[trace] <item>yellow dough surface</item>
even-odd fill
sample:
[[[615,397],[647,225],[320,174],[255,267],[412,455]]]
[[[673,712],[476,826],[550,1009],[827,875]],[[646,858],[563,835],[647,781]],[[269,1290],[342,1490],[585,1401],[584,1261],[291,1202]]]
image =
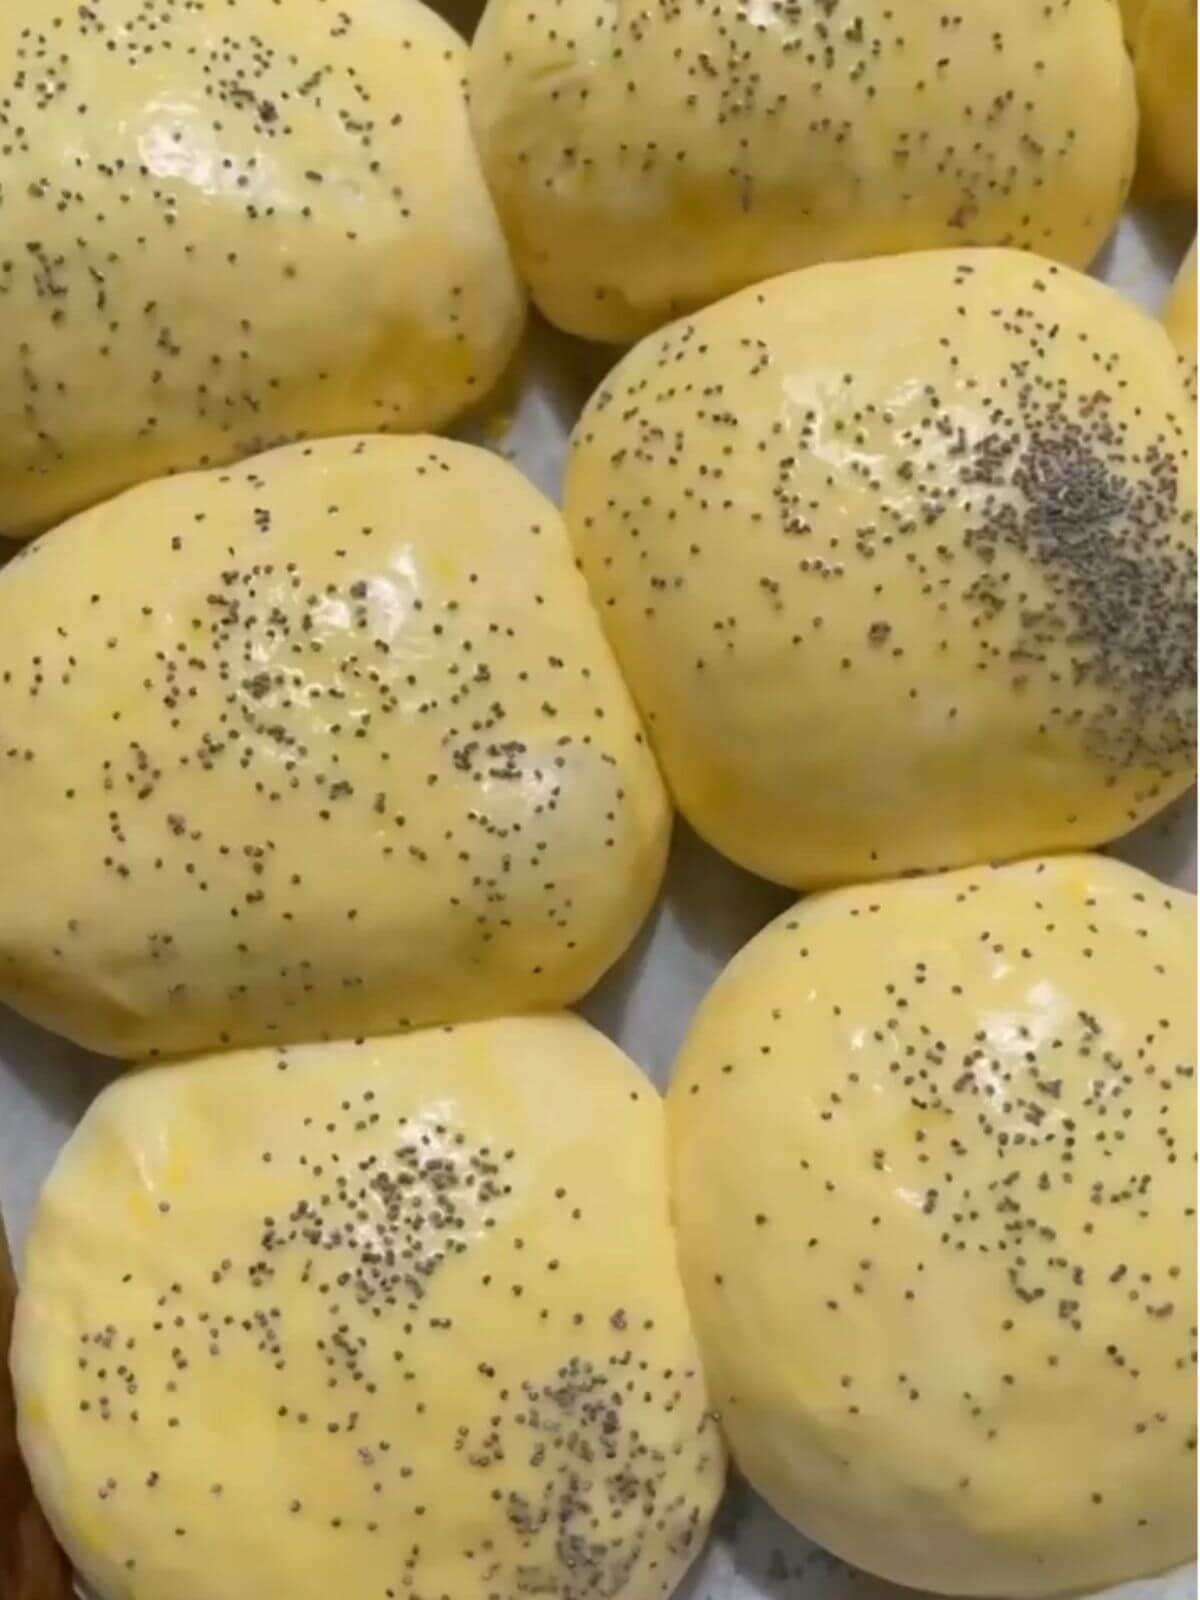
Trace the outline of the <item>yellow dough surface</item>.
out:
[[[1192,899],[1114,861],[1083,855],[842,890],[803,902],[754,939],[715,984],[685,1042],[667,1104],[683,1276],[711,1383],[737,1465],[777,1510],[842,1558],[901,1584],[954,1594],[1019,1597],[1085,1592],[1186,1562],[1195,1552],[1195,908]]]
[[[54,1528],[102,1600],[515,1600],[523,1594],[570,1600],[665,1600],[702,1544],[723,1480],[723,1444],[710,1414],[676,1264],[668,1204],[662,1109],[657,1093],[618,1049],[577,1019],[554,1017],[468,1025],[395,1039],[227,1055],[131,1074],[102,1094],[64,1150],[44,1190],[29,1242],[13,1351],[23,1447]]]
[[[489,0],[472,48],[471,112],[484,164],[519,264],[541,310],[564,329],[589,338],[626,343],[666,321],[764,278],[816,263],[947,246],[1013,245],[1086,267],[1117,220],[1135,166],[1136,114],[1133,74],[1113,0],[975,0],[957,10],[885,0],[805,0],[802,4],[704,0],[648,6],[596,4],[596,0]]]
[[[1162,313],[1164,326],[1181,359],[1186,381],[1193,399],[1197,398],[1197,247],[1194,241],[1177,275]]]
[[[1197,0],[1146,0],[1138,26],[1135,50],[1136,77],[1141,126],[1142,157],[1150,187],[1167,195],[1195,203],[1197,180]]]
[[[1195,763],[1195,420],[1170,343],[1155,320],[1090,278],[1018,251],[936,252],[815,268],[746,291],[642,341],[598,390],[574,432],[565,514],[597,604],[683,813],[709,842],[750,870],[801,888],[1101,843],[1127,830],[1186,788]]]
[[[1126,39],[1131,46],[1135,44],[1141,21],[1147,7],[1147,0],[1119,0],[1119,3]]]
[[[652,756],[600,628],[557,510],[514,469],[482,449],[425,437],[370,437],[291,446],[236,466],[145,485],[88,512],[24,549],[0,576],[0,824],[8,858],[0,907],[0,999],[44,1025],[104,1053],[136,1057],[238,1044],[328,1039],[569,1004],[586,992],[631,940],[656,892],[668,844],[669,808]]]
[[[437,428],[487,391],[516,347],[524,302],[471,138],[465,103],[466,44],[418,0],[111,0],[84,6],[62,0],[4,0],[0,21],[0,533],[21,538],[127,486],[172,471],[226,462],[300,436]]]

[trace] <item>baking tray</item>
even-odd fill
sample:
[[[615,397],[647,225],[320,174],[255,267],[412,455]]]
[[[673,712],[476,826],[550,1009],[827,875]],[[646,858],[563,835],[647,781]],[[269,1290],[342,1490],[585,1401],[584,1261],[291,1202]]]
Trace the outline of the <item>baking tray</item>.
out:
[[[789,893],[750,876],[711,852],[684,824],[678,824],[663,893],[633,947],[579,1010],[625,1049],[660,1088],[666,1085],[674,1056],[695,1007],[717,974],[744,943],[790,901]],[[17,1257],[40,1184],[60,1147],[93,1097],[118,1070],[0,1009],[0,1204]],[[903,1600],[914,1595],[836,1562],[781,1522],[744,1484],[732,1481],[709,1544],[676,1600]],[[613,353],[575,342],[534,319],[514,372],[478,418],[458,432],[504,454],[553,497],[559,496],[567,435],[584,402],[613,359]],[[1194,231],[1195,216],[1134,211],[1129,212],[1096,266],[1097,275],[1156,310]],[[1190,795],[1114,848],[1112,852],[1175,884],[1196,889],[1195,797]],[[1195,1567],[1109,1592],[1123,1600],[1196,1600]],[[471,0],[442,7],[459,26],[470,21]]]

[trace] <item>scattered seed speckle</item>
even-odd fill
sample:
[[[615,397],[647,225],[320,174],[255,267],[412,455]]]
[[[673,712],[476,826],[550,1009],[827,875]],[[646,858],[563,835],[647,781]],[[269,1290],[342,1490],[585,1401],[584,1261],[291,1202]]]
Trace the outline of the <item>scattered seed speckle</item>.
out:
[[[961,1591],[968,1561],[982,1590],[1104,1588],[1122,1572],[1187,1562],[1194,1533],[1196,1199],[1195,901],[1120,863],[1084,855],[844,890],[807,900],[757,936],[716,986],[684,1047],[669,1100],[682,1266],[730,1443],[769,1502],[804,1526],[864,1527],[860,1550],[846,1537],[842,1553],[919,1590]],[[1023,1468],[1040,1458],[1057,1464],[1030,1489]],[[870,1524],[855,1523],[865,1493],[874,1511]]]
[[[571,1003],[622,951],[657,889],[669,820],[660,782],[552,505],[492,453],[437,440],[366,438],[293,446],[241,465],[139,488],[28,547],[0,573],[0,760],[12,870],[0,914],[0,994],[98,1050],[120,1055],[392,1033],[415,1025]],[[120,972],[120,1001],[99,971]]]
[[[748,291],[644,340],[598,390],[575,431],[565,510],[595,598],[683,812],[716,847],[761,875],[804,888],[1103,843],[1136,825],[1184,790],[1195,772],[1196,622],[1194,414],[1160,331],[1146,315],[1091,279],[1017,251],[941,252],[810,269]]]
[[[568,1600],[668,1597],[702,1543],[723,1481],[723,1457],[674,1265],[658,1102],[627,1096],[634,1067],[582,1022],[561,1017],[465,1025],[388,1041],[223,1055],[125,1078],[100,1098],[59,1167],[54,1202],[35,1223],[17,1339],[20,1369],[47,1403],[30,1436],[33,1473],[52,1460],[70,1462],[70,1481],[95,1492],[59,1499],[57,1473],[40,1483],[103,1593],[109,1570],[152,1572],[182,1560],[196,1597],[218,1596],[231,1569],[255,1592],[324,1600],[340,1586],[360,1600],[545,1596]],[[148,1223],[139,1200],[162,1185],[171,1195],[170,1211]],[[613,1147],[635,1167],[619,1186],[612,1182]]]
[[[470,141],[462,86],[466,47],[428,9],[409,0],[374,8],[339,7],[330,0],[290,0],[286,9],[247,0],[100,0],[77,5],[10,0],[0,13],[0,392],[7,421],[0,443],[0,529],[22,537],[137,481],[243,457],[291,439],[361,430],[404,431],[437,425],[483,395],[502,370],[521,329],[521,298]],[[428,160],[429,136],[438,139],[438,160]]]
[[[571,332],[619,343],[747,285],[813,263],[947,246],[1010,245],[1087,267],[1117,221],[1134,167],[1136,108],[1116,7],[1105,0],[979,0],[957,8],[879,0],[667,0],[636,7],[597,5],[594,0],[491,0],[470,63],[472,116],[488,172],[522,267],[544,312]]]

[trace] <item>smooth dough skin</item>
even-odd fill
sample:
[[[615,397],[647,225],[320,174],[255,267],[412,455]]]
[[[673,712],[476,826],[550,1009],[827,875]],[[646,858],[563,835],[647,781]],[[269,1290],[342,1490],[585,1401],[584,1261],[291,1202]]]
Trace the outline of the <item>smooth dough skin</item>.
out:
[[[1114,861],[1083,855],[849,889],[807,900],[774,922],[735,959],[705,1001],[684,1045],[668,1100],[674,1202],[684,1279],[711,1385],[737,1465],[778,1511],[842,1558],[898,1583],[945,1593],[1021,1597],[1095,1588],[1183,1563],[1195,1553],[1195,910],[1192,898]]]
[[[1135,45],[1141,21],[1147,7],[1147,0],[1118,0],[1126,39],[1131,48]]]
[[[941,252],[810,269],[747,291],[643,341],[595,394],[574,434],[565,515],[591,588],[681,809],[706,840],[750,870],[800,888],[1096,844],[1125,832],[1187,787],[1195,752],[1194,417],[1170,343],[1156,322],[1097,282],[1022,252]]]
[[[1083,267],[1089,264],[1119,216],[1135,163],[1136,111],[1133,78],[1113,0],[975,0],[955,13],[923,0],[694,0],[650,6],[598,5],[596,0],[490,0],[476,36],[471,61],[471,114],[487,174],[523,273],[542,312],[570,333],[628,343],[671,318],[780,272],[823,262],[946,246],[1016,245]]]
[[[1168,334],[1178,353],[1187,386],[1194,401],[1197,397],[1197,245],[1194,241],[1178,273],[1162,312],[1162,320]]]
[[[103,1600],[514,1600],[663,1600],[700,1548],[723,1481],[723,1445],[710,1411],[673,1252],[660,1098],[622,1053],[578,1019],[504,1020],[384,1040],[219,1056],[130,1075],[102,1094],[61,1155],[42,1196],[29,1244],[12,1351],[23,1446],[42,1500],[68,1552]]]
[[[0,23],[0,533],[21,538],[130,485],[177,470],[220,464],[301,436],[438,428],[489,389],[516,347],[524,302],[470,136],[463,90],[467,47],[448,25],[415,0],[118,0],[83,7],[58,0],[4,0]]]
[[[1141,125],[1141,157],[1150,187],[1171,196],[1194,202],[1197,188],[1197,0],[1147,0],[1138,25],[1135,53],[1136,76]]]
[[[471,446],[421,437],[342,439],[289,447],[243,464],[136,488],[26,547],[0,575],[0,824],[7,854],[0,908],[0,1000],[90,1048],[126,1058],[244,1044],[337,1038],[574,1003],[624,950],[653,901],[665,862],[670,810],[652,756],[593,611],[557,510],[505,462]]]

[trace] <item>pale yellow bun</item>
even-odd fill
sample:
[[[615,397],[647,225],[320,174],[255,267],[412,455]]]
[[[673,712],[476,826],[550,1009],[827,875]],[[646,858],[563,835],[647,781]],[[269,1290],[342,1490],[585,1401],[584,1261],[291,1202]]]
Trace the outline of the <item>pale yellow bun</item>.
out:
[[[470,136],[463,89],[467,48],[450,27],[417,0],[371,0],[342,8],[323,0],[239,0],[231,4],[107,0],[101,7],[8,0],[0,9],[0,83],[4,136],[0,153],[0,534],[23,537],[129,485],[172,471],[222,463],[294,438],[369,430],[410,431],[441,426],[486,392],[507,363],[523,324],[523,300]]]
[[[1195,1553],[1195,909],[1193,899],[1119,863],[1085,855],[850,889],[805,901],[772,924],[736,958],[705,1001],[683,1048],[667,1103],[681,1264],[714,1395],[737,1465],[776,1509],[841,1558],[898,1583],[945,1593],[1017,1597],[1086,1592],[1187,1562]]]
[[[99,1052],[131,1057],[249,1043],[335,1038],[573,1003],[625,949],[654,898],[665,860],[670,814],[660,779],[553,506],[512,468],[482,449],[425,437],[369,438],[292,446],[235,467],[148,484],[86,513],[25,549],[0,575],[0,822],[7,850],[0,910],[0,1000]]]
[[[1195,765],[1195,421],[1173,350],[1158,322],[1096,281],[1023,252],[978,251],[929,253],[809,269],[749,290],[643,341],[601,386],[575,430],[565,515],[598,606],[682,811],[707,840],[746,868],[800,888],[1101,843],[1128,830],[1186,788]]]
[[[1171,197],[1195,202],[1197,181],[1197,0],[1146,0],[1137,30],[1134,54],[1141,128],[1141,155],[1148,187]]]
[[[617,1049],[577,1019],[558,1017],[477,1024],[390,1040],[225,1055],[130,1075],[104,1093],[71,1139],[45,1187],[30,1238],[13,1351],[23,1447],[52,1524],[100,1600],[480,1600],[538,1594],[569,1600],[665,1600],[702,1544],[723,1480],[723,1449],[707,1400],[673,1252],[659,1096]]]
[[[1194,241],[1175,279],[1162,312],[1162,322],[1179,355],[1185,379],[1193,399],[1197,393],[1197,247]]]
[[[488,177],[518,261],[542,312],[570,333],[625,343],[670,319],[772,275],[825,261],[979,244],[1020,246],[1083,267],[1090,263],[1120,214],[1135,162],[1136,111],[1133,75],[1113,0],[973,0],[952,14],[930,1],[861,0],[851,9],[809,0],[797,5],[727,5],[710,0],[660,6],[608,5],[588,0],[490,0],[474,41],[470,75],[471,113]]]

